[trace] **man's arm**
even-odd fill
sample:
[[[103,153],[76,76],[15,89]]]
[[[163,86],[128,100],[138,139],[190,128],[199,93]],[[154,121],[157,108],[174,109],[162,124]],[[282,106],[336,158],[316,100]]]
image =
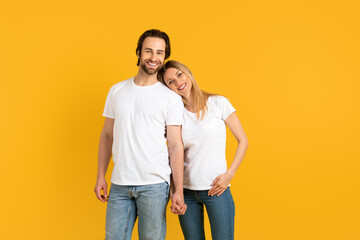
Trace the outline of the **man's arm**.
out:
[[[94,190],[97,198],[101,201],[103,202],[107,201],[107,184],[105,178],[106,173],[111,157],[112,153],[113,133],[114,119],[109,118],[105,118],[105,122],[101,133],[99,145],[98,164],[98,168],[96,185]],[[103,193],[104,197],[101,196],[101,190],[103,190]]]
[[[183,143],[181,137],[181,126],[177,125],[167,125],[167,135],[168,149],[170,160],[170,165],[172,172],[172,178],[174,185],[172,187],[171,202],[172,200],[171,212],[178,214],[184,214],[186,210],[187,206],[184,202],[183,191],[183,182],[184,160],[184,152]]]

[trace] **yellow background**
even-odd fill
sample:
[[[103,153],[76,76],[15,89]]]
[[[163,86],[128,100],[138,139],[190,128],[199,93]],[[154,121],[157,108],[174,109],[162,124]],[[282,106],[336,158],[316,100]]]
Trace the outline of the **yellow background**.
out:
[[[232,190],[236,204],[236,222],[235,239],[257,240],[338,239],[352,240],[360,239],[360,203],[359,186],[360,155],[359,144],[360,129],[359,90],[360,22],[358,1],[255,1],[132,1],[18,1],[0,2],[0,112],[1,196],[0,239],[104,239],[105,205],[96,200],[93,190],[96,178],[98,142],[104,119],[102,113],[108,89],[114,84],[135,75],[137,71],[135,49],[138,38],[146,29],[157,28],[169,33],[173,50],[171,57],[188,65],[204,90],[219,93],[228,97],[234,106],[249,138],[250,146],[245,159],[232,182]],[[182,239],[181,230],[176,217],[168,211],[168,228],[167,239]],[[227,156],[230,161],[235,152],[236,140],[228,134]],[[211,239],[208,224],[207,235]]]

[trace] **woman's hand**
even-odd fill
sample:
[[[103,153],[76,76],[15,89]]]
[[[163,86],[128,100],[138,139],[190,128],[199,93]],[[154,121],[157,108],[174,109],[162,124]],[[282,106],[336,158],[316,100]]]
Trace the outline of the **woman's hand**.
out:
[[[212,196],[216,195],[219,196],[227,189],[232,178],[228,172],[225,173],[220,175],[216,177],[216,179],[212,182],[211,186],[213,187],[208,191],[208,196]]]
[[[220,196],[227,188],[231,180],[234,176],[238,168],[244,157],[246,151],[248,147],[248,141],[246,135],[238,118],[235,111],[225,119],[225,122],[236,139],[238,143],[238,145],[233,162],[227,172],[218,176],[211,185],[213,187],[208,191],[208,195],[214,196],[215,195]]]

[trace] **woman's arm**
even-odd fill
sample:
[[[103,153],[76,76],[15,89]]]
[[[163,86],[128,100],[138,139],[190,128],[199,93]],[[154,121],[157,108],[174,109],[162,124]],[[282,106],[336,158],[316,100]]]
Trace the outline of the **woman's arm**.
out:
[[[208,195],[214,196],[215,195],[220,196],[227,188],[231,180],[234,176],[241,163],[242,162],[248,147],[248,140],[243,128],[237,116],[236,112],[233,112],[225,121],[225,122],[236,139],[238,143],[238,145],[233,162],[227,172],[218,176],[211,185],[214,186],[208,191]]]

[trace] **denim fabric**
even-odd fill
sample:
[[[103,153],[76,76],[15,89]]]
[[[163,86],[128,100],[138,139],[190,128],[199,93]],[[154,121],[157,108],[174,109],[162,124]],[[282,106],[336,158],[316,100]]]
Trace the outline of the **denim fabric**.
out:
[[[199,191],[184,189],[184,198],[187,205],[187,210],[185,214],[179,216],[180,223],[184,236],[186,240],[201,240],[205,239],[204,226],[204,205],[206,208],[209,219],[211,228],[212,240],[234,240],[234,227],[235,207],[231,192],[228,187],[221,196],[208,196],[208,190]]]
[[[106,219],[106,240],[131,240],[132,231],[137,217],[138,217],[138,232],[140,240],[150,239],[157,240],[165,239],[166,231],[166,208],[169,196],[169,186],[165,181],[164,183],[136,186],[125,186],[112,184],[111,187],[107,206]]]

